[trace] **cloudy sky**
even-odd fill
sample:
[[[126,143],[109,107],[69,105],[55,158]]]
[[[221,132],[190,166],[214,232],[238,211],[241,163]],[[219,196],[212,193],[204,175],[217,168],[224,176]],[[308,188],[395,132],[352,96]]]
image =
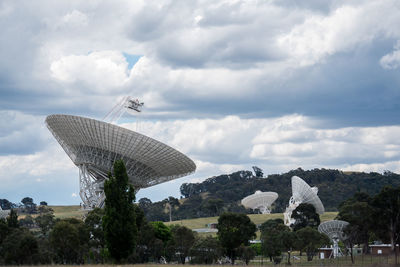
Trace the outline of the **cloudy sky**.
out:
[[[184,182],[200,181],[212,176],[258,166],[267,174],[285,172],[292,169],[333,168],[358,171],[400,171],[400,2],[396,0],[319,1],[271,0],[207,0],[45,1],[1,0],[0,8],[0,197],[18,203],[24,196],[32,196],[36,202],[45,200],[51,204],[79,204],[78,171],[43,123],[48,114],[65,113],[100,119],[124,96],[131,95],[145,102],[144,112],[138,118],[126,114],[118,123],[123,126],[144,133],[185,153],[196,162],[196,174],[138,192],[138,198],[146,196],[154,201],[178,195],[179,186]]]

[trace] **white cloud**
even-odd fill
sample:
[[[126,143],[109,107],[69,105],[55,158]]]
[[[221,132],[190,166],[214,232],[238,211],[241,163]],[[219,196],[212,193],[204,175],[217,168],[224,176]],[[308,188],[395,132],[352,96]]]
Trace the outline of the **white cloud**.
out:
[[[400,67],[400,42],[399,40],[394,48],[394,51],[384,56],[380,59],[380,63],[383,68],[388,69],[398,69],[396,68]]]
[[[196,160],[198,171],[203,173],[207,170],[225,171],[229,169],[236,170],[255,164],[261,165],[272,171],[282,172],[281,168],[302,167],[306,168],[325,167],[341,168],[347,167],[349,163],[360,164],[391,162],[400,159],[400,142],[397,137],[400,133],[400,126],[362,127],[352,127],[328,129],[320,128],[319,122],[309,117],[294,114],[294,115],[270,119],[241,119],[235,116],[228,116],[221,119],[208,119],[182,120],[152,123],[148,122],[142,123],[142,132],[166,143],[189,155]],[[135,129],[134,124],[124,124],[124,126]]]
[[[45,115],[52,113],[72,113],[101,119],[119,98],[128,94],[145,101],[145,106],[140,125],[144,132],[186,153],[196,161],[198,168],[196,179],[258,165],[266,169],[266,173],[286,171],[296,167],[311,168],[320,167],[398,170],[399,152],[399,132],[398,123],[399,82],[395,71],[382,71],[378,64],[386,69],[399,69],[399,46],[390,51],[386,49],[400,38],[400,14],[397,0],[367,1],[332,1],[322,4],[316,0],[307,2],[242,0],[228,1],[198,0],[186,1],[77,1],[73,3],[45,0],[20,4],[15,1],[7,0],[0,3],[0,25],[3,30],[0,39],[0,165],[9,175],[0,174],[1,181],[41,181],[43,187],[51,177],[70,176],[77,182],[77,170],[49,134],[43,123]],[[130,71],[124,53],[143,56]],[[14,116],[10,110],[22,111]],[[354,124],[367,126],[355,128]]]
[[[56,61],[51,64],[50,68],[53,78],[63,82],[73,83],[74,82],[84,82],[91,86],[96,86],[91,89],[97,93],[102,92],[109,92],[110,89],[124,85],[128,78],[128,64],[124,56],[120,52],[114,51],[99,51],[90,53],[87,55],[73,55],[65,56]]]
[[[364,2],[353,6],[349,3],[336,9],[328,16],[314,14],[307,18],[304,22],[293,27],[290,32],[282,35],[277,39],[278,45],[288,53],[292,60],[301,66],[305,66],[315,64],[333,54],[343,52],[348,52],[371,42],[372,40],[381,36],[399,37],[400,31],[396,25],[400,22],[399,7],[396,1],[390,1],[368,2]],[[381,18],[384,13],[385,19]]]

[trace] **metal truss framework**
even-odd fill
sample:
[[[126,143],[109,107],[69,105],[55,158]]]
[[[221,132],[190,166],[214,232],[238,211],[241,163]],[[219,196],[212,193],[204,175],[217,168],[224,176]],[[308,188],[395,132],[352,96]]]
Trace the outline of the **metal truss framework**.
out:
[[[292,196],[289,201],[289,204],[284,213],[284,221],[286,225],[290,226],[295,221],[291,217],[293,211],[302,203],[306,203],[310,204],[314,206],[318,214],[324,214],[324,207],[322,203],[317,194],[319,189],[316,187],[311,187],[303,180],[300,177],[294,176],[291,178],[292,188]]]
[[[187,175],[195,171],[196,166],[192,160],[180,152],[156,140],[136,132],[108,123],[92,119],[77,116],[65,115],[51,115],[46,118],[46,125],[70,158],[79,169],[80,185],[80,195],[86,207],[101,207],[104,202],[103,184],[109,173],[112,173],[113,163],[117,160],[123,160],[125,164],[130,181],[137,190],[158,184]]]
[[[268,192],[256,191],[255,193],[246,197],[242,199],[241,203],[244,207],[253,209],[259,209],[262,214],[270,214],[270,210],[271,206],[275,201],[278,197],[278,194],[274,192]]]
[[[328,221],[321,223],[318,227],[318,231],[325,234],[332,240],[333,244],[333,255],[330,255],[336,258],[340,256],[344,256],[338,244],[339,241],[343,241],[347,238],[346,237],[343,230],[349,223],[345,221],[339,220],[330,220],[332,221]]]

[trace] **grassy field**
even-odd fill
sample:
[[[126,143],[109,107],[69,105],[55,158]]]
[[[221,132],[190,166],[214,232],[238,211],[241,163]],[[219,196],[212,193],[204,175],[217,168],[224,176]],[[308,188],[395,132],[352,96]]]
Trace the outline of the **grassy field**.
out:
[[[61,218],[59,219],[68,218],[76,218],[81,219],[86,213],[86,211],[84,211],[80,208],[81,207],[77,205],[75,206],[48,206],[54,210],[54,214],[56,218]]]
[[[218,217],[209,217],[205,218],[197,218],[195,219],[179,220],[165,223],[168,225],[173,224],[177,224],[185,226],[191,229],[205,228],[207,224],[211,223],[215,223],[218,221]],[[272,214],[250,214],[248,215],[251,220],[252,221],[256,224],[261,224],[266,221],[270,219],[274,219],[279,218],[283,219],[283,214],[281,213],[276,213]],[[332,220],[336,217],[337,213],[338,212],[327,212],[322,215],[321,216],[321,222]]]
[[[77,206],[48,206],[54,210],[54,214],[56,218],[82,218],[86,212],[86,211],[81,210],[80,206],[76,205]],[[205,218],[200,218],[183,220],[179,220],[170,222],[166,222],[167,225],[178,224],[183,225],[191,229],[205,228],[207,224],[211,223],[215,223],[218,221],[218,217],[209,217]],[[283,213],[275,213],[273,214],[249,214],[250,219],[256,224],[261,224],[266,221],[270,219],[274,219],[279,218],[283,219]],[[331,220],[335,218],[338,212],[327,212],[320,216],[321,222]]]

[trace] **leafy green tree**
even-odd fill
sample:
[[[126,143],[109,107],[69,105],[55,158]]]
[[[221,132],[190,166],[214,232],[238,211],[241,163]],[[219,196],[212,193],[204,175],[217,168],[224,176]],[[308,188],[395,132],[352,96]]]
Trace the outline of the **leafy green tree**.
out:
[[[369,238],[371,233],[371,229],[373,229],[375,224],[373,214],[374,211],[371,205],[372,199],[368,194],[364,193],[356,193],[353,197],[348,199],[339,206],[339,212],[336,219],[343,220],[349,222],[352,226],[354,240],[358,244],[363,244],[363,251],[365,254],[369,252],[368,246]]]
[[[282,238],[282,233],[290,231],[289,227],[287,227],[282,219],[271,219],[263,223],[260,227],[261,233],[262,249],[265,255],[270,258],[270,260],[278,261],[279,257],[284,249],[284,246]]]
[[[15,209],[11,209],[9,216],[7,217],[7,221],[8,227],[13,228],[17,228],[19,227],[18,216],[18,215]]]
[[[40,204],[42,206],[46,206],[49,204],[45,201],[41,201]]]
[[[284,225],[284,221],[282,219],[278,218],[279,219],[271,219],[266,221],[260,225],[260,229],[261,233],[266,232],[277,227],[281,227],[276,225]]]
[[[69,264],[80,263],[78,259],[80,252],[80,247],[79,232],[77,228],[72,224],[67,221],[58,221],[55,225],[50,233],[49,240],[50,244],[53,248],[56,255],[56,262],[63,264]]]
[[[137,247],[135,252],[136,256],[136,263],[143,263],[148,262],[152,258],[158,260],[161,256],[163,250],[161,245],[161,249],[157,250],[155,245],[156,239],[153,226],[144,219],[144,221],[141,226],[138,232],[138,238]],[[157,239],[161,244],[162,244],[161,240]]]
[[[53,213],[45,213],[38,216],[34,219],[36,223],[39,227],[43,236],[47,236],[50,230],[51,230],[55,223],[55,221]]]
[[[57,221],[49,235],[49,240],[52,247],[56,256],[56,260],[58,263],[69,264],[82,264],[88,252],[89,233],[86,227],[82,221],[75,218],[69,218]]]
[[[29,197],[26,197],[22,199],[21,202],[24,206],[26,212],[29,213],[36,213],[36,205],[33,201],[33,199]]]
[[[103,255],[105,254],[105,248],[104,233],[102,225],[102,219],[104,215],[104,209],[96,208],[87,214],[84,223],[89,233],[90,238],[89,240],[90,260],[94,263],[104,263]]]
[[[105,205],[105,214],[103,218],[103,226],[106,246],[108,249],[112,258],[118,263],[127,258],[135,249],[137,238],[137,231],[135,211],[133,203],[135,199],[135,194],[133,186],[129,184],[129,180],[123,160],[119,160],[114,163],[113,171],[114,175],[104,182],[104,191],[106,196]]]
[[[208,211],[209,215],[212,216],[218,216],[224,204],[224,202],[222,199],[216,198],[208,198],[205,203],[203,203],[201,208],[207,211]]]
[[[39,209],[37,209],[40,214],[40,215],[48,213],[54,214],[54,210],[46,205],[41,205],[37,208]]]
[[[154,230],[154,233],[155,237],[159,239],[165,244],[170,240],[171,240],[172,236],[171,229],[162,222],[160,221],[154,221],[156,222],[151,222],[151,224]]]
[[[350,249],[350,253],[352,264],[354,264],[354,261],[353,248],[355,244],[359,244],[360,243],[359,238],[359,234],[360,230],[359,230],[357,225],[348,224],[343,230],[346,237],[345,241],[344,239],[344,245],[345,243],[346,247]]]
[[[227,212],[222,214],[219,218],[217,227],[218,231],[217,235],[222,247],[226,250],[226,254],[230,259],[233,265],[236,257],[236,250],[241,244],[248,245],[250,239],[255,238],[256,234],[255,233],[257,229],[255,224],[251,221],[247,215],[243,214],[231,213]]]
[[[33,217],[29,214],[27,215],[23,218],[19,219],[19,225],[22,227],[29,228],[27,229],[34,227],[34,222]]]
[[[290,259],[292,250],[298,246],[299,242],[296,232],[288,231],[282,231],[279,235],[279,237],[281,241],[282,251],[283,251],[287,252],[288,256],[287,258],[288,260],[287,264],[290,265],[291,265]]]
[[[318,225],[320,224],[320,220],[319,215],[316,211],[315,207],[313,205],[306,203],[301,203],[292,213],[291,218],[295,220],[295,221],[291,226],[294,231],[296,231],[302,228],[309,227],[311,227],[317,229]]]
[[[324,234],[319,233],[318,231],[313,228],[309,227],[308,227],[300,229],[296,233],[299,241],[299,245],[300,249],[306,252],[308,261],[312,261],[314,255],[318,250],[322,246],[330,244],[330,241],[328,237]]]
[[[194,244],[190,252],[191,262],[197,264],[212,264],[216,262],[222,255],[222,248],[217,238],[210,236],[203,237],[198,235]]]
[[[3,241],[7,236],[9,233],[11,229],[8,226],[7,222],[2,217],[0,220],[0,245],[1,245]]]
[[[32,265],[38,263],[39,258],[38,249],[38,245],[37,241],[33,235],[26,229],[22,229],[14,228],[7,236],[2,242],[2,246],[1,253],[3,257],[6,264],[13,265],[21,265],[23,264],[28,265]]]
[[[171,255],[167,255],[167,253],[166,248],[168,243],[172,238],[172,236],[171,229],[162,222],[160,221],[156,221],[154,222],[150,222],[151,227],[152,226],[155,239],[153,243],[153,247],[152,251],[155,258],[159,261],[163,255],[165,257]],[[170,258],[172,257],[167,257]]]
[[[193,245],[195,240],[195,236],[193,231],[190,229],[184,226],[178,225],[173,225],[169,228],[171,229],[172,238],[169,245],[173,252],[175,254],[179,255],[179,259],[180,263],[185,264],[185,259],[189,254],[190,250]]]
[[[391,244],[393,253],[395,251],[396,261],[397,265],[397,250],[395,250],[396,244],[400,244],[400,187],[396,188],[390,187],[384,187],[379,194],[374,197],[372,201],[372,205],[374,208],[374,216],[373,214],[375,228],[373,229],[379,230],[375,232],[384,240],[389,240]]]
[[[16,205],[15,204],[11,202],[6,199],[0,199],[0,205],[1,209],[5,210],[9,210],[16,207]]]
[[[237,253],[241,260],[247,265],[249,264],[250,260],[254,259],[255,255],[256,257],[256,252],[253,248],[249,246],[244,246],[243,244],[237,249]]]

